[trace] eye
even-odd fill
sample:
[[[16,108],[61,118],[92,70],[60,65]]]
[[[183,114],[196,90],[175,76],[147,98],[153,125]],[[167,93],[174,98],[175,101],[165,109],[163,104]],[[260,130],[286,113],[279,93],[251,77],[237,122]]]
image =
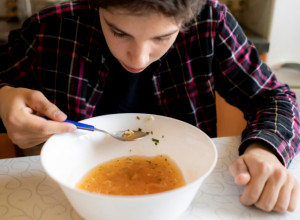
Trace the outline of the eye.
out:
[[[161,37],[155,38],[155,40],[162,43],[165,42],[169,41],[171,37],[169,36],[165,36],[167,37]]]
[[[127,35],[121,32],[116,32],[118,31],[111,30],[114,36],[115,37],[119,38],[123,38],[127,36]]]

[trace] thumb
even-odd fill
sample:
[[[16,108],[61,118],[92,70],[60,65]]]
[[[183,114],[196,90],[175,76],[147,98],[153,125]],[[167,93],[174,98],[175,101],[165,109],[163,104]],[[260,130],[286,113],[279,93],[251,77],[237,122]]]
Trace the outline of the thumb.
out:
[[[245,162],[242,157],[240,157],[231,164],[229,169],[231,174],[234,178],[236,184],[242,186],[246,185],[250,182],[251,178],[248,168],[247,164]]]
[[[48,100],[41,92],[35,91],[36,92],[29,94],[31,95],[29,99],[27,101],[28,106],[33,110],[39,114],[42,115],[46,116],[51,119],[57,121],[64,121],[67,117],[59,108]]]

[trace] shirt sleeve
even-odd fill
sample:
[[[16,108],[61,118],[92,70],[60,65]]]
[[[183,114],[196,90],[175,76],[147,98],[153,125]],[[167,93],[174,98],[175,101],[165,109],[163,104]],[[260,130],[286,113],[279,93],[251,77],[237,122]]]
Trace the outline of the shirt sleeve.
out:
[[[32,75],[36,68],[35,64],[37,55],[36,44],[37,41],[36,36],[37,31],[36,30],[38,25],[32,24],[29,19],[28,21],[24,23],[23,27],[19,29],[11,31],[7,43],[0,45],[0,88],[6,85],[17,87],[27,87],[34,88],[36,84],[35,77]]]
[[[262,142],[272,151],[276,154],[280,161],[287,167],[299,151],[299,146],[300,142],[299,137],[300,126],[299,119],[299,108],[294,94],[287,85],[279,83],[274,74],[265,63],[260,60],[259,55],[254,45],[249,41],[238,23],[227,8],[223,4],[223,7],[216,8],[219,22],[216,26],[216,35],[214,43],[215,52],[214,66],[216,90],[231,104],[236,106],[244,112],[244,116],[247,121],[247,126],[242,135],[242,142],[239,149],[239,153],[243,154],[245,150],[250,143],[255,141]]]

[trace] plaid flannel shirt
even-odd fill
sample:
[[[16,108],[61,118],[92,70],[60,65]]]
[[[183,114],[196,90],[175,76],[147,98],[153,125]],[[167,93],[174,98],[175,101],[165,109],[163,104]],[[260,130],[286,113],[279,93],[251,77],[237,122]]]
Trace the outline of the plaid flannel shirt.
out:
[[[158,68],[154,71],[152,79],[157,103],[165,115],[185,121],[198,127],[212,137],[216,137],[216,117],[215,90],[229,102],[243,111],[247,122],[247,126],[242,135],[242,141],[239,153],[243,153],[248,144],[253,141],[263,141],[277,155],[284,165],[288,166],[292,159],[299,152],[299,113],[294,93],[290,91],[287,85],[280,84],[270,70],[260,59],[255,47],[247,38],[239,25],[225,5],[216,0],[209,0],[203,7],[202,11],[186,32],[180,32],[175,42],[167,52],[157,63]],[[46,9],[34,15],[26,21],[21,29],[12,31],[8,42],[0,47],[0,87],[7,85],[36,89],[42,91],[50,101],[54,103],[73,120],[79,120],[92,117],[96,106],[105,91],[105,84],[107,77],[110,73],[110,64],[106,59],[107,46],[101,28],[99,17],[99,11],[94,5],[93,0],[80,0],[61,4]]]

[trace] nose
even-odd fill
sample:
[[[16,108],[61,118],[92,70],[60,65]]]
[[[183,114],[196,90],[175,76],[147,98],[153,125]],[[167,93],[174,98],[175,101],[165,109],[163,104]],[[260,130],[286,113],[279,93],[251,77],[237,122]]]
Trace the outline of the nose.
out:
[[[150,48],[148,44],[146,43],[141,43],[137,44],[135,43],[128,48],[127,54],[129,62],[129,66],[130,64],[132,68],[137,68],[135,69],[142,68],[143,68],[148,65],[150,58]]]

